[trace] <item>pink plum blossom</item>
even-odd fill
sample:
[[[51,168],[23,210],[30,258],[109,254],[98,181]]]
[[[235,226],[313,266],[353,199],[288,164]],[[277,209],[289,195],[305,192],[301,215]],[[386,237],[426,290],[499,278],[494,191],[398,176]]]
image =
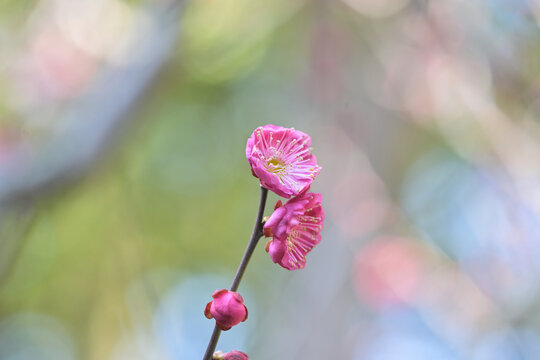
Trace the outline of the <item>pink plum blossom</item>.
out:
[[[211,296],[215,299],[208,303],[205,309],[204,313],[207,318],[210,319],[214,318],[218,327],[224,331],[228,330],[239,323],[245,321],[248,316],[248,311],[244,304],[244,301],[241,295],[235,292],[224,289],[216,290]]]
[[[213,355],[213,360],[249,360],[248,355],[243,352],[234,350],[236,351],[226,352],[228,353],[223,353],[220,351],[215,352]]]
[[[269,252],[272,261],[289,270],[295,270],[304,268],[306,260],[306,256],[321,239],[320,233],[322,229],[325,215],[321,203],[322,195],[317,193],[304,193],[288,201],[283,205],[278,200],[274,212],[264,224],[264,235],[273,238],[267,242],[266,251]]]
[[[246,156],[251,167],[253,175],[259,179],[262,186],[282,197],[289,198],[306,191],[322,168],[317,165],[316,157],[310,153],[311,140],[310,136],[293,128],[286,128],[269,124],[256,129],[248,140],[246,147]]]

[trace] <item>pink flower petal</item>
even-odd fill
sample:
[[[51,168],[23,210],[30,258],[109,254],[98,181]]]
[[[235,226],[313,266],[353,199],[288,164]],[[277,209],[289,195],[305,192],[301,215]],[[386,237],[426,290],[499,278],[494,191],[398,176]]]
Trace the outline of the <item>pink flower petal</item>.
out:
[[[304,268],[306,255],[321,241],[321,237],[320,233],[322,229],[325,215],[321,205],[322,195],[315,193],[305,193],[288,201],[282,206],[276,209],[264,226],[264,234],[272,234],[272,239],[268,244],[267,249],[273,262],[278,263],[283,267],[289,270],[295,270]]]
[[[316,158],[310,151],[311,138],[306,134],[293,128],[286,128],[268,124],[255,130],[246,143],[246,155],[254,176],[258,177],[262,186],[274,192],[278,195],[287,198],[298,195],[307,191],[314,179],[320,172],[321,167],[317,165]]]

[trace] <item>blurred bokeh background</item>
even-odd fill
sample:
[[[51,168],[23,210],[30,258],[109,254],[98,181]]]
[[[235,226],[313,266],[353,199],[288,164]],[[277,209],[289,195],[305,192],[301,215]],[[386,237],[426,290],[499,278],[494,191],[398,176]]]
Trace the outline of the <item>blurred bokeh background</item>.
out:
[[[269,123],[297,128],[310,134],[322,171],[311,190],[322,193],[327,216],[322,241],[309,256],[305,270],[289,272],[272,263],[260,244],[240,288],[250,312],[250,320],[223,334],[217,349],[246,351],[252,359],[455,360],[528,360],[540,357],[540,101],[540,0],[195,0],[184,3],[164,0],[2,0],[0,6],[0,360],[200,360],[214,324],[202,315],[212,292],[230,284],[250,234],[260,191],[245,159],[245,142],[255,127]],[[266,214],[278,197],[272,194]]]

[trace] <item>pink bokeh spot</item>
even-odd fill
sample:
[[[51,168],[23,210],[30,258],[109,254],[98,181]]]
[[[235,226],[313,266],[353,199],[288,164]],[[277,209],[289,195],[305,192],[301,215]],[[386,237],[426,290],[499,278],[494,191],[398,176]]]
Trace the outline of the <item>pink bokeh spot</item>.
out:
[[[311,138],[306,134],[293,128],[286,128],[269,124],[257,128],[248,140],[246,147],[246,157],[252,169],[253,175],[259,179],[262,186],[285,198],[298,195],[307,190],[322,168],[317,165],[316,157],[310,151]]]
[[[420,282],[422,272],[421,257],[416,247],[408,240],[395,237],[380,238],[368,245],[356,256],[353,268],[353,282],[358,297],[368,304],[376,308],[411,303],[415,299]]]
[[[304,268],[306,261],[306,255],[321,241],[321,237],[320,233],[322,229],[325,216],[321,203],[322,195],[317,193],[304,193],[286,202],[283,206],[277,207],[264,226],[264,232],[265,236],[273,238],[266,244],[266,250],[270,255],[272,261],[289,270],[295,270]]]
[[[26,102],[39,104],[54,101],[68,100],[79,95],[87,89],[98,68],[97,60],[74,45],[57,27],[51,26],[43,29],[34,36],[28,50],[17,58],[13,68],[13,79],[16,89],[16,95]]]
[[[214,318],[218,327],[224,331],[228,330],[239,323],[245,321],[248,316],[248,311],[244,304],[244,301],[241,295],[235,292],[224,289],[216,290],[211,296],[215,299],[208,303],[205,309],[204,313],[207,318],[210,319]]]

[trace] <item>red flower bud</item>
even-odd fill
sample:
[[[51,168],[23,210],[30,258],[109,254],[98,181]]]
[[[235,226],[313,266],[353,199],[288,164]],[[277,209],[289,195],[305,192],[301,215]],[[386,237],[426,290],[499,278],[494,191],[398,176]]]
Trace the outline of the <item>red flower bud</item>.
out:
[[[210,319],[214,318],[218,327],[224,331],[228,330],[239,323],[244,321],[247,319],[248,313],[247,309],[243,303],[244,301],[241,295],[235,292],[224,289],[216,290],[211,296],[215,299],[208,303],[205,309],[204,313],[207,318]]]
[[[243,352],[235,350],[227,353],[223,353],[220,351],[216,352],[213,356],[213,360],[249,360],[248,355]]]

